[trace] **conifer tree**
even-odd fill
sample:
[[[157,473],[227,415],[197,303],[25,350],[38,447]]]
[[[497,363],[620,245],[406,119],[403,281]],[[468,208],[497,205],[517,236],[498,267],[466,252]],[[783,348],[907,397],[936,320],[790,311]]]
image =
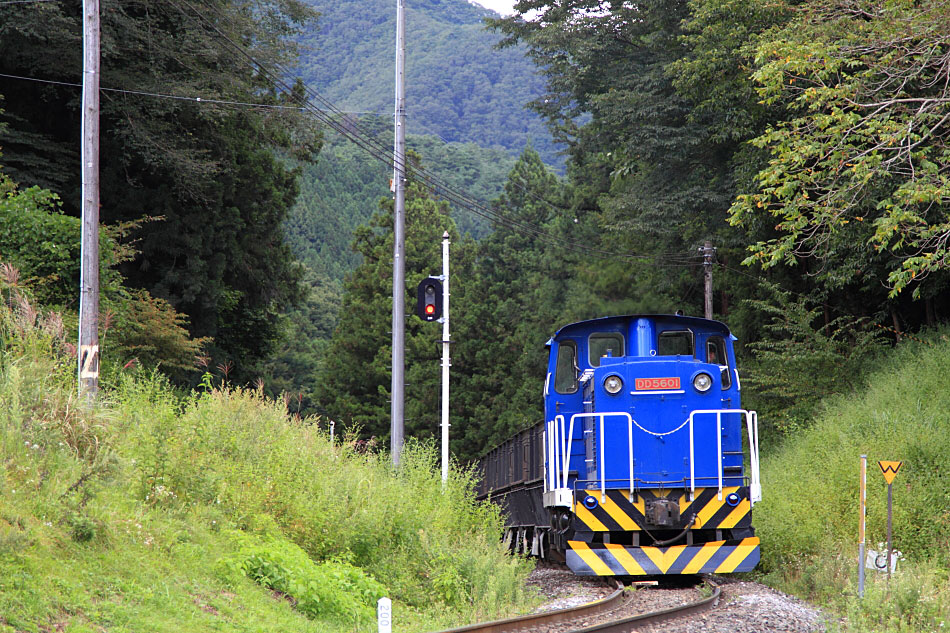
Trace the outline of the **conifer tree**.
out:
[[[393,200],[384,198],[368,226],[357,228],[353,247],[362,257],[362,263],[347,277],[337,326],[325,355],[315,391],[319,405],[332,420],[361,427],[364,437],[375,437],[381,445],[388,446],[390,422],[393,225]],[[411,313],[415,304],[415,288],[425,277],[441,274],[441,244],[443,232],[448,231],[453,245],[453,263],[463,262],[472,245],[471,241],[460,241],[447,203],[433,199],[420,184],[413,181],[410,173],[406,202],[405,243],[406,298],[405,351],[406,382],[405,431],[407,437],[426,438],[436,434],[439,422],[441,327],[438,323],[423,323]],[[466,277],[463,265],[454,265],[452,281],[453,298]]]

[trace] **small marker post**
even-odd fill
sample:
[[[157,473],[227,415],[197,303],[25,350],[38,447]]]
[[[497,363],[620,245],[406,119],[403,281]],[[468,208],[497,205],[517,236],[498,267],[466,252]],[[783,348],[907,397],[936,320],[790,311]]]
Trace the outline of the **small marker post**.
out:
[[[390,598],[383,597],[378,600],[377,607],[378,633],[392,633],[392,607]]]

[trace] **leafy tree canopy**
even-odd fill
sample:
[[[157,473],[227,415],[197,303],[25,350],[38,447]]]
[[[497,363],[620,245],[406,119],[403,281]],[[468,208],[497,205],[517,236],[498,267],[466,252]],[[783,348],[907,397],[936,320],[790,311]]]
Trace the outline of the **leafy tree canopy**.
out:
[[[911,287],[918,296],[925,276],[948,269],[947,237],[950,233],[947,205],[950,201],[950,149],[948,60],[950,10],[943,2],[847,2],[819,0],[800,10],[792,24],[758,45],[755,75],[763,105],[786,107],[789,116],[766,129],[753,143],[770,154],[769,164],[757,173],[755,191],[740,196],[730,210],[732,224],[746,227],[774,221],[774,233],[753,246],[748,261],[770,266],[810,259],[819,261],[823,275],[832,285],[840,286],[865,276],[872,262],[884,256],[891,297]]]

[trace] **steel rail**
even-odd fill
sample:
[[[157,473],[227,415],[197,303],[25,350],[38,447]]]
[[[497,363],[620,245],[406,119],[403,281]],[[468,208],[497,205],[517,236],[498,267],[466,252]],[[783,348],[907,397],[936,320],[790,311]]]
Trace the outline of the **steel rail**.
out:
[[[600,614],[614,610],[621,606],[626,595],[624,588],[618,583],[618,589],[605,599],[577,607],[472,625],[446,630],[439,633],[509,633],[516,631],[538,628]],[[721,594],[721,587],[709,580],[706,584],[714,588],[711,596],[688,604],[615,620],[570,631],[567,633],[628,633],[636,626],[651,625],[706,611],[718,605]]]
[[[716,606],[721,595],[721,587],[707,580],[708,585],[712,586],[714,590],[711,596],[695,602],[680,606],[643,614],[592,626],[569,632],[573,633],[630,633],[634,625],[638,626],[651,625],[668,621],[673,619],[706,611]]]
[[[525,629],[559,623],[605,612],[617,608],[622,602],[625,596],[624,586],[616,580],[617,586],[616,590],[604,599],[584,605],[536,614],[531,614],[508,619],[476,624],[446,630],[439,633],[508,633],[515,630]]]

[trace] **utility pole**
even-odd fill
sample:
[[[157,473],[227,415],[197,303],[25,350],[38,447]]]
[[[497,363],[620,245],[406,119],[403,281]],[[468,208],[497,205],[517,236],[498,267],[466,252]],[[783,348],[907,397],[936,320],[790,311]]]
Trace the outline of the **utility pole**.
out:
[[[713,319],[713,295],[712,274],[713,262],[712,260],[715,250],[712,245],[711,241],[707,240],[704,245],[700,250],[703,254],[704,258],[704,315],[706,319]]]
[[[81,135],[82,224],[78,371],[79,392],[91,403],[98,392],[99,361],[98,328],[99,280],[99,248],[98,244],[99,224],[99,95],[100,35],[99,0],[83,0],[83,71]]]
[[[404,246],[405,218],[406,159],[405,140],[405,0],[397,0],[395,82],[395,133],[394,156],[394,191],[395,195],[392,336],[391,431],[391,452],[393,464],[399,466],[404,440],[404,403],[405,391],[404,374],[405,250]]]
[[[442,348],[442,430],[442,482],[444,490],[447,483],[448,475],[449,449],[449,385],[450,351],[449,310],[449,233],[445,231],[442,238],[443,272],[443,314],[442,319],[443,323]]]

